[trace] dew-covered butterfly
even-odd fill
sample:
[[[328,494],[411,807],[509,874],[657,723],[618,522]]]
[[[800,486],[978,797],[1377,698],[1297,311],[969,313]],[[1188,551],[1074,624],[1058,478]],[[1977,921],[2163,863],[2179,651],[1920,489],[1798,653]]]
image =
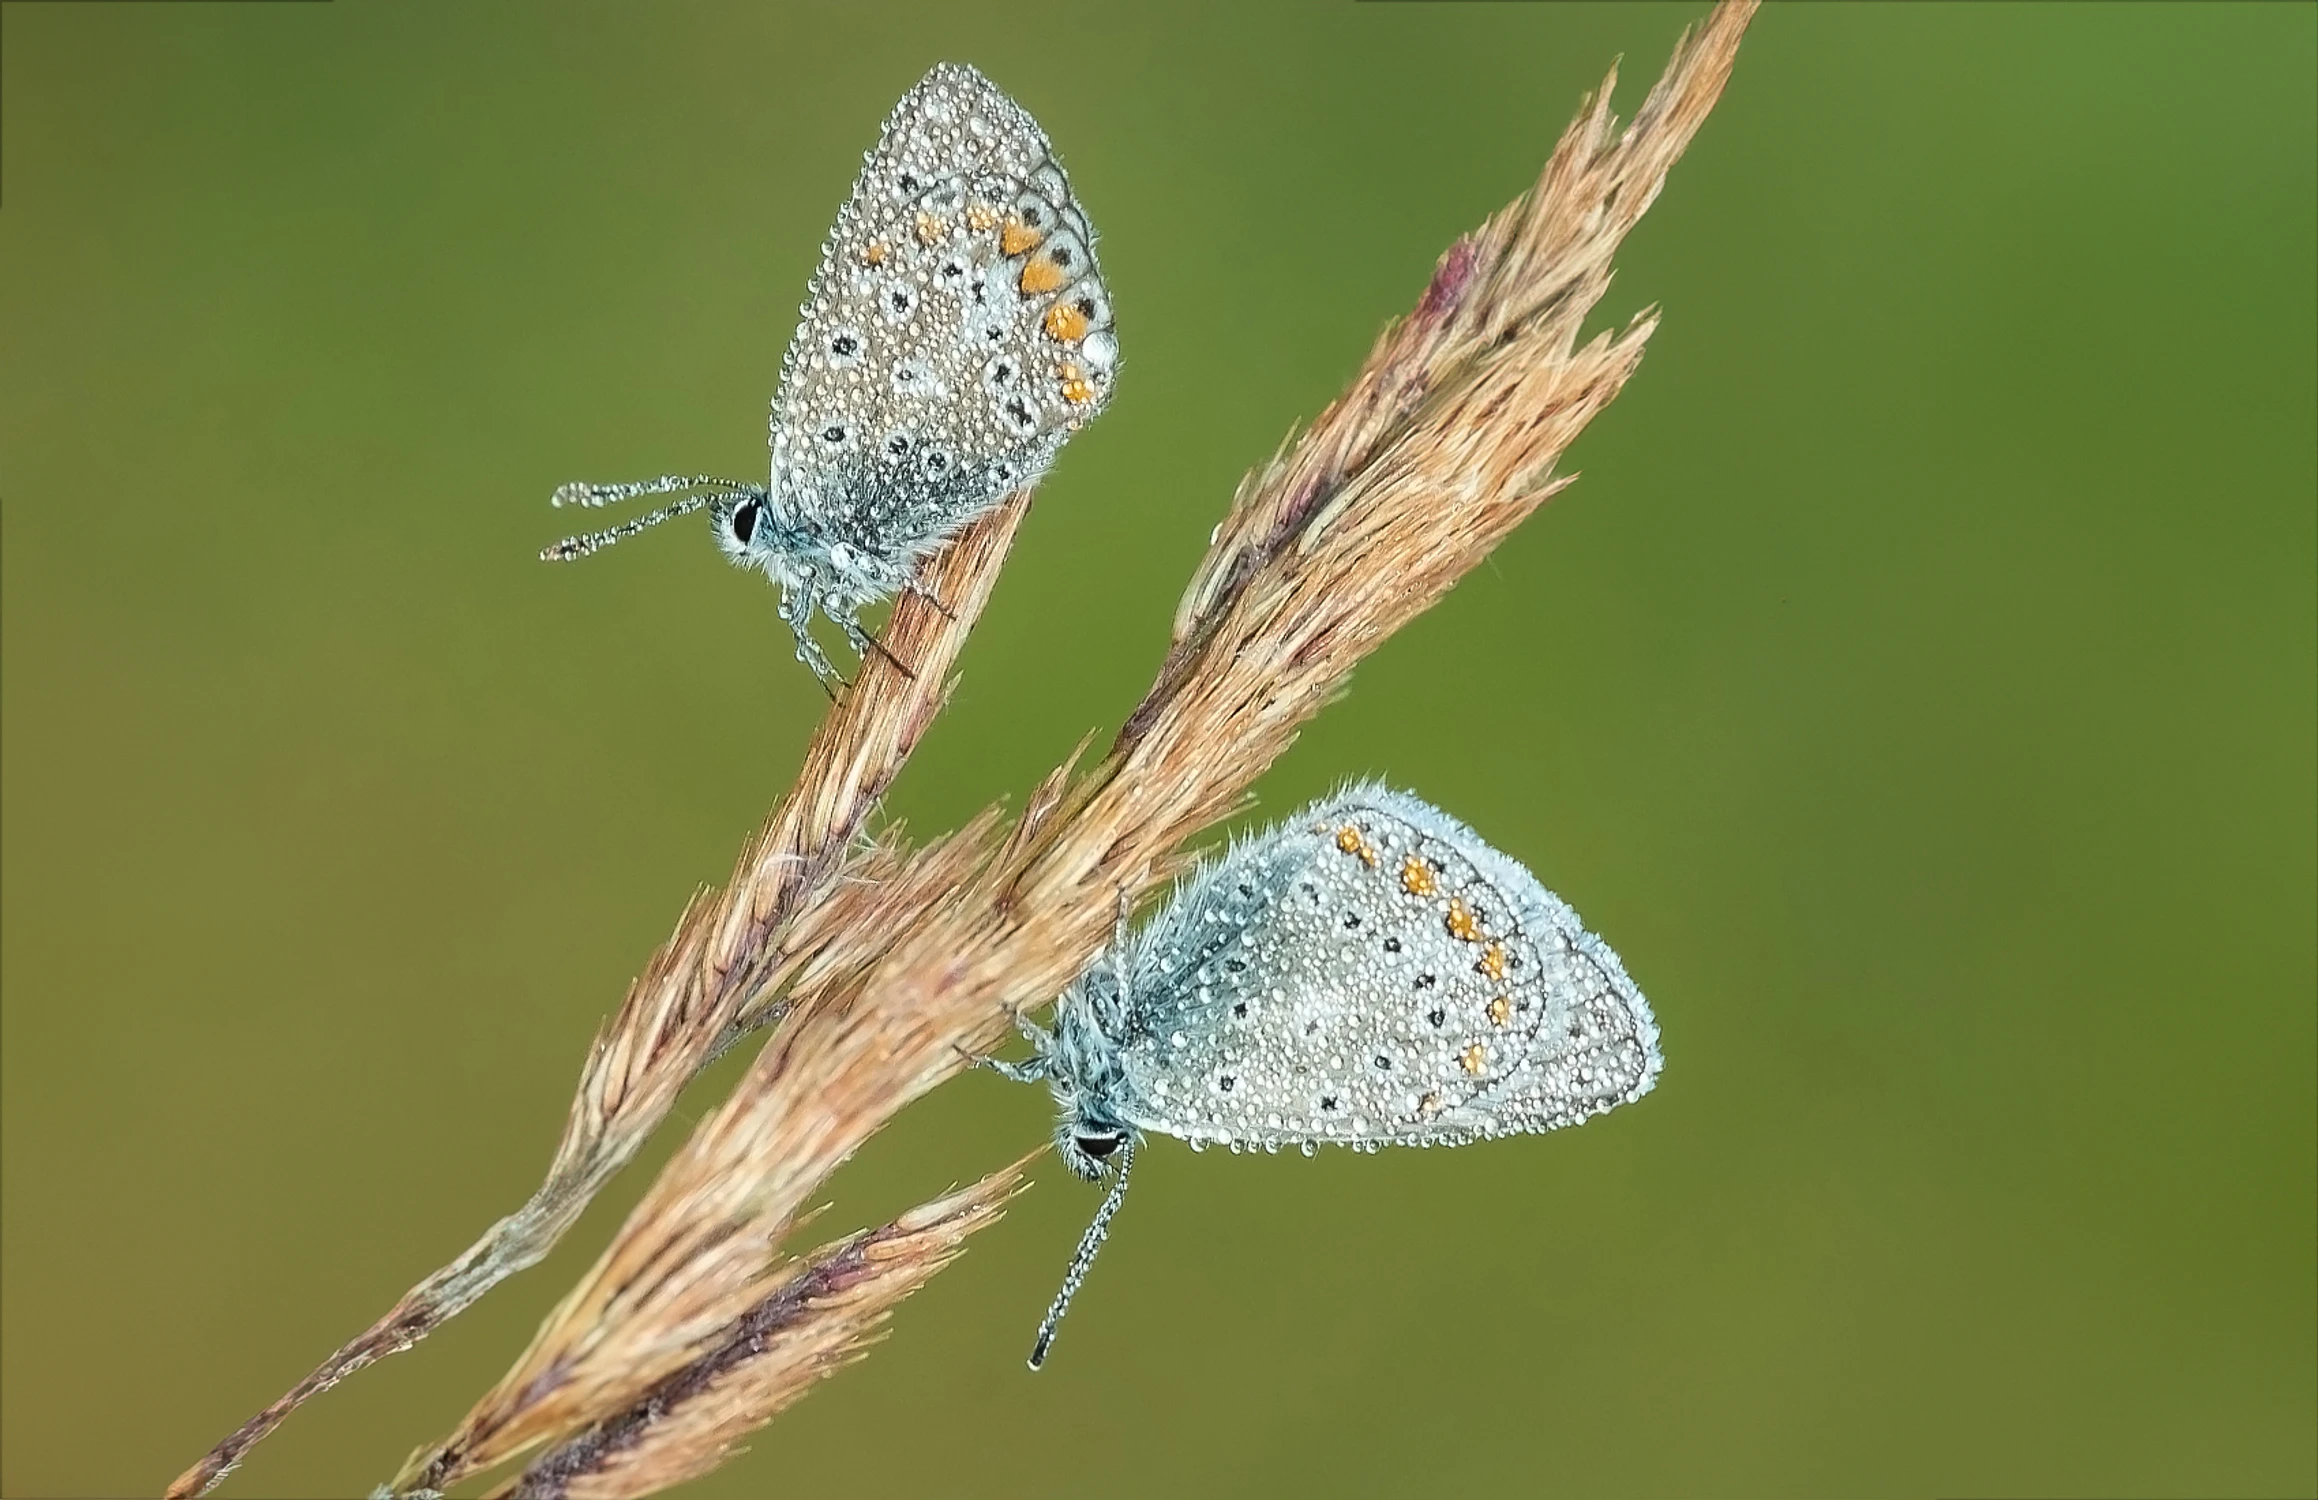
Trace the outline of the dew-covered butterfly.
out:
[[[827,240],[772,400],[769,484],[678,475],[632,483],[563,485],[554,504],[596,506],[646,495],[680,493],[686,498],[619,527],[562,541],[542,552],[547,560],[575,560],[671,517],[708,507],[717,544],[736,565],[761,570],[782,587],[781,616],[794,630],[797,654],[826,685],[837,675],[808,629],[816,608],[838,626],[859,654],[880,648],[857,619],[863,607],[915,585],[915,565],[961,527],[1044,474],[1067,438],[1108,402],[1118,359],[1111,303],[1095,259],[1095,234],[1044,134],[1032,117],[971,66],[938,65],[895,106]]]

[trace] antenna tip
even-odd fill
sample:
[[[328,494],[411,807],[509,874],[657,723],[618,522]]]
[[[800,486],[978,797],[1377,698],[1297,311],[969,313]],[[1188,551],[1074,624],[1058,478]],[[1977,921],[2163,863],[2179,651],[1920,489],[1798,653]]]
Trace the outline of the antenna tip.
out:
[[[580,482],[572,482],[559,486],[551,496],[551,507],[559,508],[574,505],[602,506],[605,502],[598,486]]]

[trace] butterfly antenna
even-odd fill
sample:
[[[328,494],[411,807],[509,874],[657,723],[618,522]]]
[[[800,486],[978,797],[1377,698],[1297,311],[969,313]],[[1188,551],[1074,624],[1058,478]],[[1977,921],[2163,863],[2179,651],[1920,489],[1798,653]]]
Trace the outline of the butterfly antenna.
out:
[[[1134,1156],[1134,1142],[1130,1139],[1120,1143],[1118,1162],[1110,1189],[1074,1254],[1060,1290],[1042,1322],[1028,1364],[1033,1371],[1041,1367],[1051,1347],[1057,1328],[1107,1234],[1109,1225],[1123,1198]]]
[[[540,556],[543,561],[568,561],[580,559],[670,519],[700,510],[712,503],[711,497],[695,495],[607,530],[564,539],[542,550]]]
[[[706,489],[730,492],[746,491],[758,487],[744,482],[710,476],[685,476],[669,475],[649,480],[614,484],[568,483],[557,488],[551,497],[551,506],[559,508],[570,506],[598,507],[642,496]]]

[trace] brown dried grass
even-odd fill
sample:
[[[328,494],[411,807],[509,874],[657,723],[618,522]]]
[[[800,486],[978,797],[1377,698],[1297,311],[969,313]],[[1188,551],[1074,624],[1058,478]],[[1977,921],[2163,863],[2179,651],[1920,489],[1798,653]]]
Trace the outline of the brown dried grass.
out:
[[[547,1250],[650,1132],[706,1059],[762,1022],[779,1022],[744,1079],[695,1131],[516,1364],[443,1442],[413,1455],[391,1489],[432,1492],[542,1448],[511,1494],[640,1496],[714,1468],[733,1443],[858,1352],[868,1332],[1016,1188],[1020,1164],[886,1226],[789,1263],[777,1251],[829,1174],[899,1111],[1004,1037],[1011,1007],[1056,995],[1107,940],[1120,895],[1141,896],[1179,869],[1183,843],[1228,815],[1367,652],[1438,598],[1568,479],[1551,466],[1636,369],[1656,315],[1578,343],[1582,322],[1608,289],[1612,257],[1721,93],[1755,0],[1725,0],[1684,40],[1628,128],[1607,110],[1614,72],[1563,136],[1535,187],[1444,253],[1416,309],[1382,336],[1346,394],[1241,488],[1185,594],[1158,678],[1099,764],[1079,772],[1076,755],[1045,778],[1009,831],[994,810],[919,849],[863,837],[865,819],[945,700],[950,670],[1029,502],[1022,494],[963,534],[929,569],[948,616],[913,595],[897,606],[888,641],[916,677],[873,660],[815,738],[800,776],[721,894],[695,899],[592,1049],[557,1158],[538,1195],[171,1486],[172,1497],[203,1493],[296,1404],[381,1355],[405,1347]]]

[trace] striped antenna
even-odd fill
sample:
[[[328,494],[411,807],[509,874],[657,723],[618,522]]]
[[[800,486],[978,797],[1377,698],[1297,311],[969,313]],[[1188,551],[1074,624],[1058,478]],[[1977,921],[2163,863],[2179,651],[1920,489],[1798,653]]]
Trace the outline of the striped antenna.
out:
[[[1118,1163],[1110,1189],[1072,1259],[1061,1288],[1040,1327],[1028,1364],[1035,1371],[1044,1363],[1059,1325],[1107,1234],[1109,1225],[1123,1198],[1134,1156],[1134,1145],[1131,1138],[1120,1143]]]
[[[543,550],[540,555],[542,561],[569,561],[583,558],[670,519],[703,509],[712,503],[712,497],[694,495],[615,527],[584,535],[567,538]]]
[[[642,496],[705,489],[736,492],[754,488],[745,482],[710,476],[683,476],[669,475],[649,480],[611,484],[575,482],[562,485],[551,495],[551,506],[559,508],[570,506],[598,507]]]

